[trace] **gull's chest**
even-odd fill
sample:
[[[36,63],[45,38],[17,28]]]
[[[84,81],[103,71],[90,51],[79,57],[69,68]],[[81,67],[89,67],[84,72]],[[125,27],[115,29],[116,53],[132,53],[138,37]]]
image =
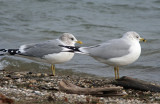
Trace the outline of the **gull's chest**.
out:
[[[65,62],[71,60],[74,55],[74,53],[66,52],[62,52],[58,53],[50,54],[44,56],[44,60],[45,58],[48,62],[49,63],[53,64],[57,64]]]
[[[140,44],[135,44],[131,46],[129,50],[129,54],[128,54],[124,56],[115,58],[110,58],[112,59],[107,60],[108,64],[115,66],[121,66],[130,64],[136,61],[139,57],[141,53],[141,48]]]

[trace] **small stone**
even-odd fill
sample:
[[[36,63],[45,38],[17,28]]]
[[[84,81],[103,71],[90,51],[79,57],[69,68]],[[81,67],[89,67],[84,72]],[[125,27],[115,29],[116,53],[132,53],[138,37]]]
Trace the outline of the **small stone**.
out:
[[[38,74],[35,76],[39,77],[43,74],[39,73],[36,73]]]
[[[28,74],[32,74],[32,72],[28,72]]]
[[[23,81],[20,79],[15,80],[18,82],[19,82]]]
[[[11,77],[11,75],[9,74],[7,75],[5,76],[7,77]]]
[[[37,95],[42,95],[40,91],[32,91]]]
[[[55,98],[51,97],[53,96],[48,96],[48,101],[55,101]]]
[[[147,92],[143,92],[143,94],[150,94],[152,92],[148,91]]]
[[[44,77],[47,77],[49,75],[45,73],[44,72]]]
[[[26,81],[26,83],[30,83],[30,81]]]
[[[7,80],[11,80],[11,78],[9,77],[5,77],[2,79]]]
[[[9,88],[17,88],[17,86],[12,86]]]
[[[23,76],[22,75],[18,73],[16,76],[19,77]]]
[[[36,83],[38,81],[34,80],[31,80],[28,82],[32,83]]]

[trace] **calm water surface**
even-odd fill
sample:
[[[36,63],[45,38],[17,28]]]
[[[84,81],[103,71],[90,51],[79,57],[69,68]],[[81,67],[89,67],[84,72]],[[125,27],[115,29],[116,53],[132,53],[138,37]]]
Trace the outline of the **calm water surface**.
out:
[[[58,38],[61,34],[65,32],[69,32],[75,35],[77,39],[82,41],[85,43],[81,46],[88,46],[98,44],[105,41],[112,39],[121,37],[125,32],[133,30],[139,33],[143,37],[147,39],[147,43],[141,43],[142,53],[139,59],[134,63],[130,65],[126,66],[120,67],[120,76],[124,76],[124,75],[151,81],[160,83],[160,17],[160,0],[131,0],[133,1],[123,0],[119,1],[115,0],[53,0],[0,0],[0,48],[17,48],[22,44],[40,42],[45,40]],[[75,72],[82,72],[104,77],[114,77],[113,67],[100,63],[88,56],[76,54],[74,58],[70,61],[66,63],[57,65],[55,66],[59,69],[66,70],[71,70]],[[7,68],[10,70],[25,70],[29,69],[36,70],[46,70],[49,68],[49,64],[39,63],[27,59],[12,57],[0,57],[0,69]]]

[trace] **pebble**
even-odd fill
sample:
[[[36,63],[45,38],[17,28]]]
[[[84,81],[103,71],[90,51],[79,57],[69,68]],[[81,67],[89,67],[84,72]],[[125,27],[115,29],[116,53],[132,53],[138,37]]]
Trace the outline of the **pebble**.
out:
[[[41,73],[37,73],[36,76],[39,77],[42,75]]]
[[[36,83],[37,81],[33,79],[33,80],[28,81],[31,83]]]
[[[20,79],[15,80],[20,83],[22,80]]]
[[[40,91],[32,91],[37,95],[42,95]]]

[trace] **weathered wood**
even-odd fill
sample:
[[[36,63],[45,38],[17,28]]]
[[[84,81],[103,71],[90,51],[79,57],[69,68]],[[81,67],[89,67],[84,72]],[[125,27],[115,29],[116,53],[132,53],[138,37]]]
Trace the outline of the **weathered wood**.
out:
[[[59,86],[59,90],[66,93],[73,94],[82,94],[87,95],[102,96],[121,96],[126,95],[126,92],[122,91],[123,87],[111,87],[95,88],[83,88],[70,83],[71,82],[65,81],[67,80],[62,80],[61,82],[60,80]]]
[[[0,104],[14,104],[14,100],[13,100],[9,98],[8,98],[2,94],[0,92]]]
[[[144,91],[159,92],[160,92],[160,86],[151,84],[152,83],[147,82],[137,79],[125,76],[121,77],[121,78],[116,80],[110,83],[118,86],[121,86],[127,89],[132,89]]]

